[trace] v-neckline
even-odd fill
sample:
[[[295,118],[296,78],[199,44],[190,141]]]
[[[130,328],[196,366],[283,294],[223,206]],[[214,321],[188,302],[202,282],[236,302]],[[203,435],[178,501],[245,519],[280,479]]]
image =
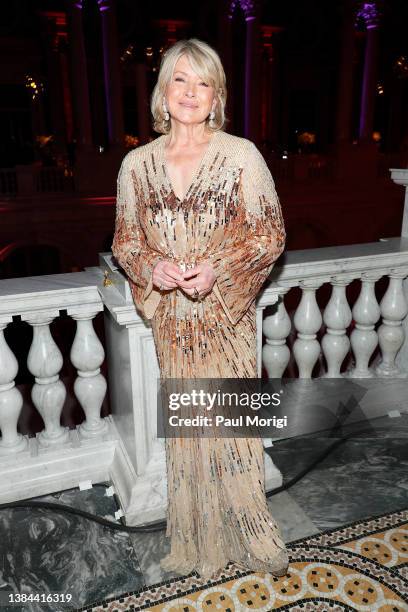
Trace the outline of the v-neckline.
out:
[[[178,202],[183,203],[185,202],[203,167],[209,155],[213,145],[218,132],[214,132],[211,137],[208,143],[205,151],[203,155],[192,176],[187,189],[182,198],[179,197],[175,192],[168,170],[167,166],[166,153],[165,147],[166,141],[168,135],[162,135],[162,164],[164,172],[165,177],[168,185],[169,190],[174,196]]]

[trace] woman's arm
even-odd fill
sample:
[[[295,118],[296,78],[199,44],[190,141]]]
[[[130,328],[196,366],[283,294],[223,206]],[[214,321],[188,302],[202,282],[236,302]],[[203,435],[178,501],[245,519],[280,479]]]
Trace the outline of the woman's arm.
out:
[[[124,157],[118,176],[115,230],[112,247],[112,253],[129,278],[133,296],[136,304],[142,312],[148,319],[152,318],[160,300],[160,292],[154,288],[152,277],[153,268],[161,258],[160,253],[151,248],[147,243],[145,235],[139,223],[135,193],[131,167],[132,161],[132,152]]]
[[[263,157],[254,144],[250,143],[247,159],[241,177],[241,185],[245,208],[245,219],[240,227],[241,233],[231,246],[216,254],[211,255],[207,261],[213,266],[217,277],[213,290],[220,301],[231,323],[236,324],[248,309],[272,270],[274,263],[283,251],[286,237],[281,209],[273,179]]]

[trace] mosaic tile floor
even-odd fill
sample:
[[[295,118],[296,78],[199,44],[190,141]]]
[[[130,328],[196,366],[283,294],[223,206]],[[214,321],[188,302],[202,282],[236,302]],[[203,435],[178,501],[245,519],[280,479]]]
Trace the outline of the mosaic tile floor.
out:
[[[0,510],[0,594],[7,591],[33,593],[72,592],[73,597],[70,609],[77,608],[127,592],[133,592],[164,581],[180,578],[162,571],[158,562],[168,552],[169,544],[164,535],[164,531],[132,534],[109,530],[97,524],[72,515],[54,514],[47,510],[8,510]],[[281,525],[286,542],[296,540],[364,518],[408,507],[408,484],[406,475],[408,470],[408,415],[404,414],[400,417],[379,419],[375,423],[376,435],[364,438],[358,436],[339,447],[311,472],[293,487],[268,499],[272,512]],[[287,480],[311,462],[329,441],[310,437],[296,440],[277,442],[270,453]],[[113,520],[116,507],[115,500],[105,495],[106,487],[96,486],[86,492],[75,489],[43,497],[40,499],[71,505]],[[55,607],[33,603],[20,608],[26,612],[56,612]],[[8,607],[3,605],[0,610],[18,612],[19,606]]]
[[[268,612],[275,610],[312,610],[324,612],[331,610],[345,610],[367,612],[403,612],[407,610],[408,582],[407,578],[408,554],[408,510],[362,521],[289,544],[290,565],[287,575],[280,578],[268,574],[255,572],[239,572],[232,564],[211,581],[200,580],[194,573],[182,579],[166,581],[137,593],[127,593],[118,599],[105,601],[83,609],[87,612],[142,610],[148,609],[154,612],[247,612],[253,610]]]

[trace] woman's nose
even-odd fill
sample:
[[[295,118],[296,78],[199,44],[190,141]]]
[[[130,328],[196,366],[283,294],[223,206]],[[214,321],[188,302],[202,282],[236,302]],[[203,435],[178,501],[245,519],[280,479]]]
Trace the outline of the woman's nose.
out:
[[[191,96],[195,96],[196,91],[195,86],[195,85],[187,83],[186,94],[191,97]]]

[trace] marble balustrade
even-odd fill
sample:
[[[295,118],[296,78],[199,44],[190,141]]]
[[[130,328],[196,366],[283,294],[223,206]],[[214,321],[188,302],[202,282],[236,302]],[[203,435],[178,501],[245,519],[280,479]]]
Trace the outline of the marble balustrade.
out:
[[[138,524],[164,518],[167,492],[164,440],[157,438],[156,403],[158,368],[151,328],[135,311],[127,281],[108,253],[102,253],[99,266],[83,272],[0,281],[0,502],[23,499],[75,486],[84,481],[111,480],[129,524]],[[374,378],[383,381],[404,380],[407,369],[407,311],[408,239],[394,238],[375,243],[288,252],[274,269],[269,283],[257,301],[257,321],[259,373],[263,365],[269,377],[281,378],[291,360],[296,364],[299,380],[317,376],[333,378],[345,375],[361,380]],[[44,421],[44,429],[34,437],[23,436],[17,429],[23,397],[14,383],[18,368],[16,357],[5,340],[4,329],[15,318],[25,321],[32,327],[32,342],[27,358],[28,369],[33,377],[32,402]],[[60,423],[67,390],[59,376],[63,364],[61,352],[51,333],[62,310],[76,322],[76,331],[71,344],[70,359],[77,372],[73,392],[85,415],[82,423],[70,431]],[[265,453],[265,481],[268,489],[279,485],[283,477]],[[101,419],[101,407],[108,385],[99,368],[107,358],[111,415]],[[103,312],[105,328],[105,347],[94,332],[93,318]],[[296,287],[301,297],[293,313],[286,309],[285,301]],[[346,289],[354,280],[359,283],[359,295],[353,304],[348,301]],[[326,283],[331,287],[329,300],[322,305],[316,291]],[[378,304],[375,284],[383,277],[388,277],[386,289]],[[346,371],[343,365],[351,355],[351,364]],[[273,441],[263,440],[266,447]]]
[[[314,375],[334,378],[345,375],[356,378],[389,377],[404,376],[408,368],[408,363],[397,363],[397,355],[407,340],[406,333],[408,306],[405,280],[408,276],[408,238],[391,238],[374,243],[287,252],[282,264],[273,269],[270,283],[259,300],[258,309],[264,309],[275,300],[276,306],[273,313],[261,317],[265,344],[262,350],[262,362],[270,378],[282,378],[292,356],[296,364],[299,378],[310,379]],[[301,289],[301,298],[291,319],[285,307],[286,296],[294,288]],[[354,304],[349,304],[346,292],[347,286],[354,281],[358,281],[360,285],[358,297]],[[326,283],[330,286],[330,298],[326,304],[318,304],[316,291]],[[387,289],[378,304],[376,293],[376,283],[384,277],[388,279]],[[352,358],[352,365],[345,372],[342,366],[350,353]],[[295,331],[296,337],[290,350],[286,339]],[[373,356],[378,346],[380,354],[373,368]],[[320,357],[324,357],[324,368],[321,367]],[[318,338],[319,331],[322,335],[320,342]]]

